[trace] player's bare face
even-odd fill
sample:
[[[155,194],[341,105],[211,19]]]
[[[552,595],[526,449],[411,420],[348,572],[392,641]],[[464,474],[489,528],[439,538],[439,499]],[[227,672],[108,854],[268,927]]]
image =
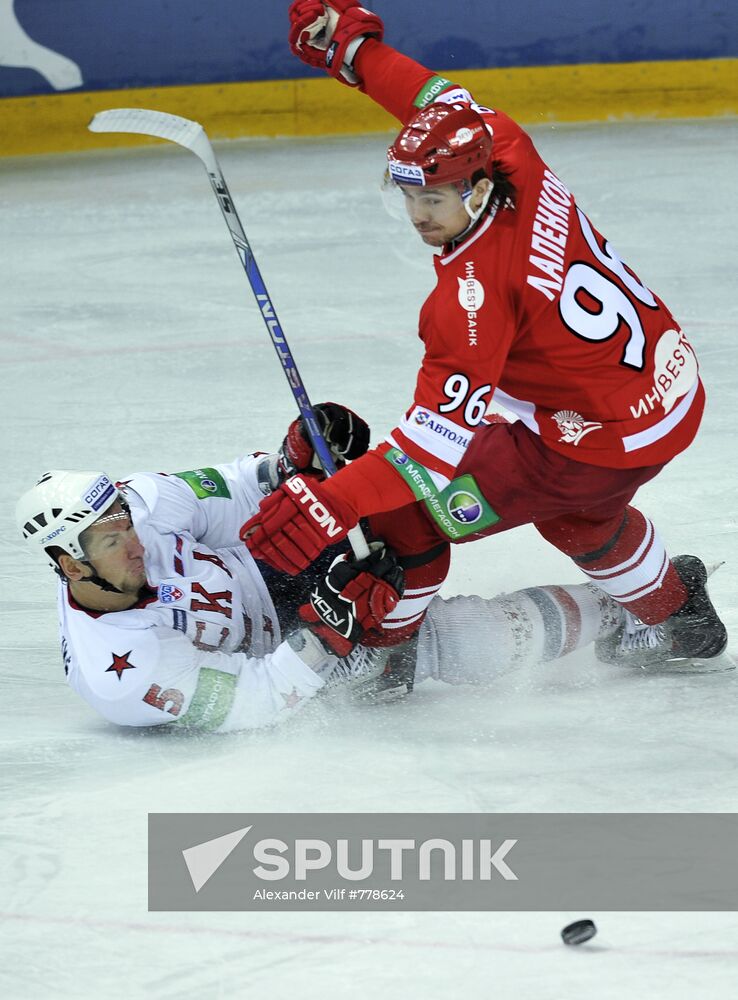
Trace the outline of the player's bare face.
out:
[[[456,186],[449,184],[436,187],[412,187],[404,185],[399,186],[403,196],[407,213],[414,227],[425,243],[431,246],[438,247],[450,242],[464,232],[470,224],[470,218],[465,209],[462,199]]]
[[[129,516],[117,502],[104,517],[90,527],[84,534],[84,546],[87,557],[93,564],[97,574],[124,593],[137,594],[147,581],[144,566],[144,549],[137,536]]]

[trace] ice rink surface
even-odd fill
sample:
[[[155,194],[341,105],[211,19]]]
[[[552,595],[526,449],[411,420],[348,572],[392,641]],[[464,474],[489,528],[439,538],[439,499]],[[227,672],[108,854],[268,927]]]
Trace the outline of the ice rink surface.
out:
[[[117,478],[136,470],[184,470],[278,446],[294,413],[291,399],[201,166],[189,153],[171,148],[0,161],[0,338],[4,412],[1,540],[2,856],[0,863],[0,995],[6,998],[324,998],[381,996],[389,1000],[492,997],[496,1000],[671,1000],[738,997],[738,916],[734,914],[319,914],[147,914],[146,823],[150,812],[493,811],[735,811],[738,804],[738,678],[734,673],[650,678],[609,669],[584,654],[516,676],[483,650],[499,680],[483,691],[425,682],[405,704],[339,711],[314,702],[287,729],[199,738],[115,729],[66,688],[56,634],[54,580],[16,541],[12,513],[16,498],[49,468],[103,468]],[[697,350],[709,398],[698,441],[639,493],[639,506],[653,517],[671,553],[696,552],[707,562],[725,561],[710,588],[732,635],[738,635],[736,376],[736,122],[715,120],[533,128],[544,157],[623,257],[672,308]],[[386,141],[382,136],[347,140],[235,142],[218,147],[220,160],[311,397],[345,401],[369,419],[377,442],[409,404],[420,351],[415,335],[418,310],[434,279],[429,254],[413,234],[384,214],[378,192]],[[579,581],[574,566],[526,528],[457,550],[445,593],[493,594],[535,584]],[[590,946],[567,950],[557,936],[563,923],[593,915],[601,930]]]

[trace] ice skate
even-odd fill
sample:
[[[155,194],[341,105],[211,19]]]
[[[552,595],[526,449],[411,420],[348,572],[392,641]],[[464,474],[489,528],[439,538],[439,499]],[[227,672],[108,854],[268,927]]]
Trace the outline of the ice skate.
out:
[[[622,626],[612,635],[596,642],[596,655],[601,661],[618,665],[640,668],[649,672],[719,672],[736,668],[736,660],[726,651],[727,631],[711,602],[706,587],[707,569],[699,558],[691,555],[680,555],[671,561],[687,589],[689,594],[686,604],[664,622],[649,626],[625,609]]]
[[[385,669],[392,650],[384,648],[373,648],[357,645],[348,655],[339,659],[326,681],[325,689],[329,690],[341,687],[351,686],[357,688],[380,677]]]
[[[353,700],[366,704],[384,703],[405,697],[413,691],[417,657],[418,634],[401,645],[382,650],[369,650],[369,652],[384,652],[383,670],[372,675],[368,674],[353,686],[351,693]]]

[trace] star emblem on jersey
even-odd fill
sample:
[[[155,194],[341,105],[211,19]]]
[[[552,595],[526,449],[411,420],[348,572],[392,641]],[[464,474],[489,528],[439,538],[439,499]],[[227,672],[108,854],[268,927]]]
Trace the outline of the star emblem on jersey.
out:
[[[302,700],[302,696],[299,696],[294,686],[290,694],[280,693],[285,703],[284,707],[289,709],[293,708]]]
[[[112,653],[113,660],[112,664],[107,668],[105,672],[115,672],[119,680],[121,680],[123,672],[128,669],[135,669],[137,666],[129,662],[128,659],[132,651],[129,651],[122,655]]]

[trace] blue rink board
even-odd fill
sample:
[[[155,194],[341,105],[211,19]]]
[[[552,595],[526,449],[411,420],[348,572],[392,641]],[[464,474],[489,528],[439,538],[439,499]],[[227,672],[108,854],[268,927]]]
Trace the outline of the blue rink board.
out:
[[[617,6],[603,0],[571,0],[555,5],[546,0],[530,0],[523,4],[486,0],[403,2],[377,1],[372,5],[385,19],[388,41],[431,67],[449,69],[712,58],[738,55],[738,4],[724,0],[662,0],[644,5],[640,0],[624,0]],[[269,0],[261,5],[249,0],[59,0],[16,0],[14,10],[21,26],[33,40],[73,60],[82,72],[83,90],[94,90],[297,77],[312,74],[290,54],[287,42],[287,0]],[[12,67],[13,50],[0,67],[0,97],[54,92],[50,83],[35,69]]]

